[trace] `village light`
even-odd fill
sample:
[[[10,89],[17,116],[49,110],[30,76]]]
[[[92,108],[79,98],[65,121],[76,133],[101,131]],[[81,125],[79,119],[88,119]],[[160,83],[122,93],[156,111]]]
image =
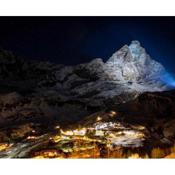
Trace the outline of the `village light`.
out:
[[[72,136],[73,135],[73,131],[69,130],[67,131],[63,131],[61,128],[60,132],[61,130],[61,134],[68,136]]]
[[[96,121],[101,121],[102,119],[99,115],[96,119]]]
[[[84,136],[86,134],[87,130],[86,128],[81,128],[83,129],[77,129],[73,130],[73,134],[76,135]]]
[[[36,136],[29,136],[28,135],[27,140],[32,140],[36,139]]]
[[[60,129],[60,126],[58,125],[54,127],[56,128],[54,129]]]
[[[3,151],[12,146],[12,144],[5,143],[1,143],[3,144],[0,144],[0,151]]]
[[[98,130],[96,130],[95,135],[98,136],[104,136],[104,131]]]
[[[134,153],[136,154],[133,154],[127,158],[131,159],[135,159],[142,158],[138,155],[140,154]]]
[[[110,111],[109,116],[111,117],[115,117],[117,113],[114,111]]]

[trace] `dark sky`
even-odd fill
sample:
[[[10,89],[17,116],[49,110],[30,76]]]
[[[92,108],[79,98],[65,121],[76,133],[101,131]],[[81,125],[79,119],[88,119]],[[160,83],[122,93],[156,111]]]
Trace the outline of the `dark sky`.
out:
[[[175,17],[0,17],[0,47],[10,50],[19,55],[29,59],[46,60],[53,62],[67,64],[75,64],[89,61],[95,58],[102,58],[106,60],[118,49],[125,44],[129,44],[131,40],[139,40],[153,59],[159,61],[171,72],[175,72],[174,68],[175,62]]]

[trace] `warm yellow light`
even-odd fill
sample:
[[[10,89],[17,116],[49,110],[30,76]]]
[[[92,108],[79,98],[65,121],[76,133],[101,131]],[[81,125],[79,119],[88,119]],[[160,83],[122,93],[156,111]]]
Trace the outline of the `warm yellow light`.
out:
[[[46,158],[44,156],[40,155],[38,156],[33,157],[31,158],[37,159],[41,159]]]
[[[83,129],[77,129],[73,130],[73,134],[75,135],[79,135],[84,136],[86,134],[87,130],[86,128],[81,128]]]
[[[99,115],[96,119],[96,121],[101,121],[102,119]]]
[[[54,129],[60,129],[60,126],[58,125],[54,127],[56,128]]]
[[[135,125],[131,127],[134,129],[141,130],[145,130],[145,126],[139,125]]]
[[[2,143],[0,145],[0,151],[3,151],[8,148],[12,146],[12,144]]]
[[[132,159],[137,159],[142,157],[138,156],[140,155],[136,153],[134,154],[133,154],[129,157],[127,158]]]
[[[115,117],[117,113],[114,111],[110,111],[109,116],[114,117]]]
[[[52,140],[54,138],[50,137],[49,136],[49,140]]]
[[[60,130],[61,132],[61,134],[69,136],[72,136],[73,135],[73,131],[71,130],[66,131]]]
[[[117,136],[113,133],[109,133],[108,137],[109,136],[111,138],[115,138]]]
[[[95,133],[96,136],[104,136],[104,131],[98,130],[96,130]]]
[[[33,140],[37,138],[36,136],[29,136],[28,135],[27,140]]]
[[[60,141],[62,139],[62,135],[61,137],[57,135],[55,136],[49,138],[49,139],[54,142],[56,143]],[[64,138],[63,137],[63,139],[64,139]]]

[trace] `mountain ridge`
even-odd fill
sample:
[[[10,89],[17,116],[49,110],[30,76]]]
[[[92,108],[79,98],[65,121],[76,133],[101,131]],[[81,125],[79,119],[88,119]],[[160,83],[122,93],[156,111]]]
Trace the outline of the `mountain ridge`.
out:
[[[49,120],[55,119],[65,121],[77,120],[82,117],[102,109],[106,108],[112,104],[118,104],[127,102],[135,98],[140,94],[147,92],[163,91],[171,89],[168,84],[161,80],[161,76],[167,73],[164,67],[159,63],[151,59],[144,49],[138,41],[132,41],[129,46],[126,45],[113,54],[106,63],[100,58],[95,59],[87,63],[80,64],[75,66],[67,66],[46,62],[28,61],[17,57],[6,51],[1,51],[0,56],[0,80],[1,84],[0,93],[1,109],[0,114],[2,123],[15,116],[16,121],[25,119],[26,118],[30,119],[45,118]],[[6,101],[2,100],[4,99],[9,99]]]

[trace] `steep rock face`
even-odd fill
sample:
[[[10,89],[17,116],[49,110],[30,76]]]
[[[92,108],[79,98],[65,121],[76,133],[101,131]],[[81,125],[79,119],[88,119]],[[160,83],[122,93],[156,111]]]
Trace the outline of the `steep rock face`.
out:
[[[132,43],[128,46],[126,45],[112,55],[106,63],[107,70],[116,75],[116,78],[114,75],[114,80],[125,81],[132,81],[136,82],[139,81],[143,82],[146,80],[156,79],[159,75],[165,72],[165,70],[163,66],[159,63],[154,60],[153,61],[147,53],[146,53],[145,49],[141,47],[140,43],[137,41],[132,41]]]
[[[163,91],[168,89],[168,85],[160,79],[161,76],[166,74],[164,67],[159,63],[151,59],[144,49],[140,45],[139,41],[133,41],[129,46],[125,45],[120,50],[113,54],[105,64],[101,58],[95,59],[88,63],[81,64],[74,66],[66,66],[54,64],[47,62],[42,62],[28,61],[17,57],[6,51],[0,50],[0,84],[1,82],[0,92],[2,97],[0,103],[1,107],[0,116],[1,118],[0,123],[4,123],[7,119],[10,121],[33,120],[38,120],[38,118],[43,118],[60,120],[64,121],[77,120],[83,116],[87,115],[100,109],[103,109],[113,104],[117,104],[124,103],[137,97],[142,92]],[[13,99],[14,103],[8,104],[4,99]]]

